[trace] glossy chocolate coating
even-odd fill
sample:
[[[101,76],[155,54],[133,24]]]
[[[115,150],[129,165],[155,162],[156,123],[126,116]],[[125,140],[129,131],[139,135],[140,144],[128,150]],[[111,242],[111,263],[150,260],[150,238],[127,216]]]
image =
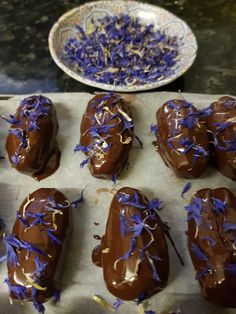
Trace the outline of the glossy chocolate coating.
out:
[[[144,222],[152,229],[153,241],[146,250],[142,260],[137,271],[137,264],[139,260],[139,253],[150,241],[150,235],[144,228],[136,240],[136,244],[134,252],[126,259],[121,259],[118,263],[117,260],[130,250],[132,234],[131,232],[122,235],[121,230],[120,215],[124,216],[127,221],[134,215],[140,215],[143,221],[147,215],[148,200],[141,192],[132,188],[126,187],[119,190],[113,199],[110,208],[109,215],[106,226],[105,234],[103,237],[101,245],[96,247],[92,255],[93,262],[98,266],[102,266],[104,279],[108,290],[116,297],[123,300],[134,300],[142,297],[144,299],[162,290],[166,284],[169,272],[169,260],[168,249],[164,234],[162,222],[159,216],[155,212],[155,221],[148,219]],[[129,205],[121,204],[118,199],[119,193],[124,193],[133,197],[135,192],[137,193],[141,204],[145,205],[144,209]],[[151,265],[147,258],[148,254],[154,256],[158,256],[160,260],[153,260],[153,264],[155,265],[160,281],[154,279]]]
[[[195,124],[193,128],[190,128],[184,125],[180,124],[181,120],[186,118],[189,113],[189,109],[184,107],[186,101],[177,99],[173,99],[163,104],[157,111],[156,116],[158,131],[156,134],[157,141],[153,143],[166,165],[172,169],[178,177],[187,178],[193,178],[201,176],[203,174],[207,167],[209,156],[209,148],[206,124],[204,120],[199,116],[196,108],[191,104],[191,109],[196,118]],[[194,155],[196,155],[196,151],[193,148],[184,153],[185,147],[179,143],[185,138],[189,138],[190,142],[203,148],[207,153],[206,155],[200,156],[196,159]],[[178,107],[177,110],[168,104],[171,103]],[[167,142],[171,139],[173,139],[171,142]]]
[[[80,143],[82,146],[95,145],[92,151],[94,154],[89,162],[89,168],[92,175],[99,178],[109,179],[113,177],[117,177],[121,172],[127,162],[129,153],[132,146],[133,138],[133,126],[122,131],[124,127],[123,119],[128,118],[132,124],[132,114],[128,105],[119,95],[111,94],[105,101],[103,100],[106,94],[97,95],[89,101],[81,122],[81,132]],[[100,149],[95,147],[99,139],[98,137],[93,137],[89,131],[90,128],[94,126],[96,127],[102,125],[113,125],[111,124],[117,125],[106,132],[99,134],[103,138],[110,136],[105,141],[105,145],[112,145],[108,150],[104,151],[104,146],[100,145]],[[88,158],[89,154],[85,153]],[[115,118],[111,118],[114,114]]]
[[[26,249],[15,249],[18,259],[18,265],[8,263],[8,272],[9,280],[11,285],[21,285],[27,288],[28,301],[34,301],[32,294],[32,287],[24,273],[26,273],[34,280],[36,268],[35,258],[38,257],[41,263],[46,263],[45,269],[39,272],[37,276],[37,283],[45,290],[37,290],[35,299],[41,303],[46,301],[53,295],[58,284],[59,276],[58,272],[62,262],[62,252],[63,246],[70,236],[70,228],[71,208],[70,203],[62,193],[55,189],[51,188],[41,188],[30,194],[23,202],[19,209],[18,213],[31,227],[25,226],[20,219],[16,219],[12,232],[13,236],[30,244],[42,251],[44,255],[34,252],[30,252]],[[46,214],[43,220],[45,224],[38,224],[32,225],[37,218],[28,217],[28,213]],[[47,233],[48,228],[52,233],[61,243],[54,243]],[[58,204],[62,204],[63,208],[59,206],[50,207],[48,202],[49,198]],[[18,298],[12,291],[11,298]],[[51,210],[46,210],[48,205]]]
[[[201,222],[198,227],[193,219],[188,220],[188,246],[193,265],[198,274],[203,271],[206,267],[210,267],[210,270],[204,275],[199,277],[199,281],[203,297],[208,301],[224,307],[236,307],[236,300],[235,296],[236,286],[236,276],[228,271],[226,269],[227,265],[236,263],[236,249],[234,245],[234,241],[236,234],[236,229],[225,231],[224,227],[224,223],[236,223],[236,197],[227,188],[218,188],[213,190],[207,188],[200,190],[194,194],[192,201],[197,197],[201,199],[202,203],[201,218]],[[224,212],[216,213],[213,201],[214,199],[218,199],[226,203],[226,208]],[[195,255],[191,248],[192,243],[196,244],[201,251],[207,256],[208,262],[201,259]]]
[[[236,101],[233,97],[224,96],[219,99],[211,104],[212,113],[207,117],[207,122],[208,128],[212,135],[212,138],[214,143],[215,161],[217,169],[225,176],[233,180],[236,180],[236,146],[232,150],[227,148],[228,146],[227,141],[231,141],[235,144],[236,124]],[[225,123],[230,122],[229,126],[220,132],[217,132],[217,123]],[[228,104],[232,102],[232,105],[228,105]]]
[[[26,148],[21,145],[21,140],[14,134],[9,133],[6,142],[6,149],[12,166],[20,172],[32,176],[38,181],[39,181],[53,174],[59,168],[61,154],[56,140],[56,136],[58,129],[58,123],[55,108],[49,99],[43,96],[32,96],[24,100],[26,102],[22,105],[20,104],[14,116],[19,122],[19,123],[11,125],[11,129],[21,129],[28,144]],[[32,113],[34,107],[32,106],[38,99],[42,103],[42,107],[48,110],[47,114],[38,116],[36,120],[37,129],[30,130],[30,118],[26,115],[22,116],[22,112],[27,111]],[[17,153],[19,156],[19,163],[13,162],[12,158]]]

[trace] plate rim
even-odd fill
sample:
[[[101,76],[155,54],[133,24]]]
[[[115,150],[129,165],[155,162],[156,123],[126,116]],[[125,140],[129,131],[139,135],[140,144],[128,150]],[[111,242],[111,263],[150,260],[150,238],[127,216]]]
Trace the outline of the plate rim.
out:
[[[54,23],[49,32],[48,39],[49,52],[53,60],[56,64],[63,72],[77,81],[84,84],[92,87],[101,89],[109,91],[120,92],[135,92],[155,89],[163,86],[169,84],[180,77],[189,70],[195,61],[197,56],[198,50],[198,44],[197,39],[194,33],[189,25],[181,18],[176,15],[170,11],[160,6],[148,3],[131,0],[102,0],[98,1],[94,1],[85,3],[79,6],[77,6],[71,9],[58,18],[58,20]],[[63,63],[58,56],[54,47],[53,43],[54,37],[56,33],[62,22],[64,22],[68,17],[73,16],[74,13],[84,8],[93,6],[100,3],[104,4],[111,3],[122,3],[127,5],[131,4],[136,4],[140,6],[144,5],[154,9],[158,9],[167,13],[171,15],[182,23],[190,32],[193,38],[194,45],[195,51],[189,62],[186,67],[183,67],[181,71],[177,75],[152,83],[148,83],[141,85],[134,85],[130,86],[124,85],[117,85],[102,83],[87,78],[75,72]]]

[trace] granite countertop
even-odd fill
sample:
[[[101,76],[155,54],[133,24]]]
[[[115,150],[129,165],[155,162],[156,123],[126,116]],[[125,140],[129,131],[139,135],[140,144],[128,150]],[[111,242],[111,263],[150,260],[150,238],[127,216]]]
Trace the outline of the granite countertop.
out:
[[[45,1],[29,0],[0,0],[0,7],[0,94],[15,94],[49,92],[77,92],[82,91],[91,92],[95,91],[92,87],[88,87],[70,78],[61,71],[52,60],[48,48],[48,33],[55,21],[65,12],[85,2],[76,0],[49,0]],[[235,94],[236,60],[235,56],[236,46],[236,0],[152,0],[147,2],[164,7],[185,20],[193,30],[197,38],[199,46],[199,52],[195,63],[187,73],[173,83],[165,86],[157,90],[175,91],[179,89],[185,92],[227,94]]]

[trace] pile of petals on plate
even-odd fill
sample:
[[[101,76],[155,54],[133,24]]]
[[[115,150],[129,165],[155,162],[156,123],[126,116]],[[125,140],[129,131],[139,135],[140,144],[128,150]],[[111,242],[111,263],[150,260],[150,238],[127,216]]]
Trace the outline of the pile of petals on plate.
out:
[[[64,52],[63,59],[74,66],[76,71],[91,80],[103,83],[122,86],[141,85],[158,81],[170,76],[174,74],[177,64],[181,57],[179,51],[178,38],[169,36],[163,31],[157,29],[152,25],[145,25],[140,22],[138,18],[132,17],[126,14],[115,16],[106,16],[102,19],[92,20],[91,29],[86,32],[80,26],[76,26],[77,37],[69,38],[64,47]]]

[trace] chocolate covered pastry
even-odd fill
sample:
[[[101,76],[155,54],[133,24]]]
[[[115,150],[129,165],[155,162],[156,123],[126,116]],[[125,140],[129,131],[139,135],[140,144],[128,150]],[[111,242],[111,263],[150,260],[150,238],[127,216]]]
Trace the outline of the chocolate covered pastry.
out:
[[[200,284],[203,297],[208,301],[224,307],[236,308],[236,300],[235,296],[236,286],[236,198],[232,192],[225,188],[218,188],[213,190],[207,188],[198,191],[192,198],[190,205],[185,207],[188,213],[188,247],[193,265],[196,271],[196,278]]]
[[[31,301],[40,313],[44,313],[44,307],[42,303],[46,301],[53,296],[56,301],[59,297],[58,283],[63,260],[62,250],[66,249],[67,244],[70,234],[70,228],[71,204],[62,193],[54,189],[41,188],[29,195],[23,202],[17,214],[17,218],[13,227],[12,234],[6,235],[4,240],[6,245],[7,251],[8,278],[5,282],[8,284],[11,298],[27,301]]]
[[[74,151],[81,151],[85,153],[86,159],[79,165],[82,167],[88,163],[91,174],[96,177],[115,180],[115,179],[121,172],[127,162],[130,150],[132,146],[133,138],[133,123],[131,110],[126,102],[118,95],[110,93],[97,95],[89,101],[81,123],[81,132],[80,143],[75,147]]]
[[[225,96],[212,103],[209,109],[211,111],[206,119],[209,131],[211,133],[214,145],[214,156],[217,169],[225,176],[233,180],[236,180],[236,100],[231,97]]]
[[[58,169],[60,162],[60,153],[56,139],[56,135],[58,130],[58,124],[55,110],[51,101],[47,98],[43,96],[32,96],[24,99],[20,104],[14,116],[13,115],[8,118],[1,116],[11,124],[8,136],[6,142],[6,147],[10,161],[13,167],[20,172],[31,176],[39,181],[53,174]]]
[[[154,144],[165,164],[173,170],[178,177],[187,178],[192,178],[201,176],[204,172],[206,170],[209,158],[209,147],[206,123],[202,118],[199,111],[190,103],[185,100],[174,99],[166,102],[156,113],[157,125],[152,127],[152,132],[156,134],[157,140]]]
[[[92,255],[93,262],[98,266],[103,267],[103,274],[106,285],[109,291],[116,297],[123,300],[143,300],[156,293],[162,290],[166,284],[169,272],[169,260],[168,249],[164,234],[163,224],[156,211],[160,206],[160,201],[156,199],[150,201],[139,191],[132,188],[126,187],[119,190],[114,197],[111,204],[105,232],[100,245],[95,248]]]

